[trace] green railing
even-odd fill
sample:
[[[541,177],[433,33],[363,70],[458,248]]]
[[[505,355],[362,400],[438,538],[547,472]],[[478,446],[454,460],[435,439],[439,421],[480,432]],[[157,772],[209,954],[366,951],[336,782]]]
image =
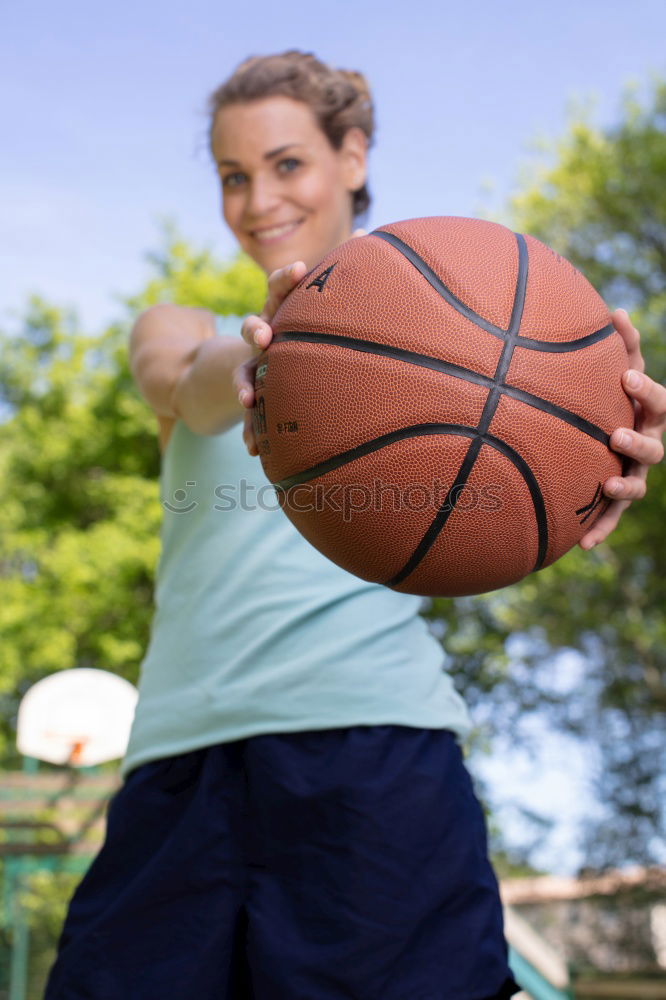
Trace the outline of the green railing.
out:
[[[516,981],[533,1000],[573,1000],[574,993],[571,987],[564,989],[553,986],[540,972],[512,947],[509,947],[509,963]]]
[[[0,925],[9,941],[9,952],[0,964],[0,997],[10,1000],[27,1000],[29,992],[30,942],[30,923],[23,901],[31,876],[39,872],[64,872],[83,876],[102,842],[104,830],[104,815],[108,798],[118,786],[117,774],[95,768],[39,771],[38,761],[25,757],[22,772],[0,772],[0,861],[2,865],[2,893],[0,897]]]

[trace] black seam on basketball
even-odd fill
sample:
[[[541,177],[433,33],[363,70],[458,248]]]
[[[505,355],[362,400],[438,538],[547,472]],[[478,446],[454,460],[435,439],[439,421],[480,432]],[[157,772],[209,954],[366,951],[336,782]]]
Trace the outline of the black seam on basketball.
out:
[[[463,302],[449,289],[415,250],[395,235],[381,230],[374,230],[369,235],[381,238],[392,245],[405,256],[431,285],[457,312],[495,337],[506,339],[508,332],[482,317]],[[528,349],[551,353],[564,353],[582,349],[606,338],[614,332],[614,326],[610,324],[584,337],[569,341],[555,342],[542,341],[532,338],[519,336],[517,339],[519,346]]]
[[[395,587],[399,584],[416,569],[433,545],[445,526],[469,477],[478,456],[483,439],[476,433],[468,448],[454,481],[449,490],[443,503],[416,547],[409,558],[400,570],[389,580],[384,583],[389,587]]]
[[[494,385],[487,397],[476,433],[484,438],[500,401],[503,381],[509,369],[522,318],[527,287],[529,256],[525,239],[521,234],[515,234],[518,251],[518,270],[510,323],[494,376]],[[401,582],[415,570],[430,549],[445,526],[452,508],[445,501],[409,559],[388,585],[394,586]],[[456,491],[454,505],[472,470],[480,451],[480,444],[476,444],[477,438],[470,445],[449,493]],[[540,569],[547,549],[548,537],[547,518],[539,528],[539,545],[534,570]]]
[[[340,347],[384,357],[440,372],[489,389],[496,385],[493,378],[440,359],[376,342],[333,334],[298,331],[287,331],[279,334],[273,339],[275,343],[283,341],[323,344]],[[601,428],[575,413],[517,387],[506,384],[498,387],[501,393],[547,413],[563,421],[596,440],[609,446],[609,435]]]
[[[372,439],[273,484],[276,489],[286,493],[292,488],[320,477],[347,464],[399,441],[417,437],[435,435],[454,435],[476,439],[500,452],[511,461],[522,476],[528,487],[533,501],[538,532],[538,553],[535,568],[539,568],[545,556],[547,545],[547,520],[544,501],[537,479],[525,459],[514,449],[501,439],[491,434],[479,435],[477,428],[458,424],[427,423],[407,426]],[[452,494],[455,486],[455,481],[447,495]]]
[[[575,340],[558,342],[543,341],[521,336],[517,337],[517,347],[549,353],[568,353],[586,348],[604,340],[615,332],[614,326],[610,324],[593,333]]]
[[[519,265],[510,324],[495,371],[493,379],[493,386],[486,400],[477,430],[482,434],[486,433],[497,408],[505,378],[509,369],[522,317],[527,285],[528,255],[525,241],[522,235],[516,233]]]
[[[522,320],[527,289],[529,257],[524,235],[515,233],[518,249],[518,272],[511,318],[507,334],[514,341],[518,337]]]
[[[366,441],[359,445],[330,457],[317,464],[274,483],[275,488],[286,492],[291,488],[333,471],[353,461],[398,441],[414,437],[426,436],[432,434],[456,434],[460,436],[474,437],[477,433],[476,428],[458,424],[427,423],[407,426]]]
[[[493,378],[447,361],[378,342],[334,334],[294,331],[284,331],[274,337],[274,343],[285,341],[324,344],[346,348],[357,351],[381,356],[441,372],[490,388],[494,385]]]
[[[534,509],[538,536],[537,555],[532,572],[537,571],[542,567],[547,552],[548,540],[548,521],[543,496],[536,477],[523,457],[500,438],[488,434],[477,436],[477,440],[494,448],[506,456],[520,473],[530,492]],[[397,586],[413,571],[432,545],[444,526],[471,472],[479,451],[473,457],[468,470],[464,467],[472,449],[471,445],[444,503],[408,562],[390,581],[386,582],[385,586]],[[426,538],[430,541],[425,551],[415,558]],[[441,524],[436,523],[441,514],[444,515]],[[434,537],[429,539],[430,531],[434,529]]]
[[[610,443],[610,436],[601,428],[582,417],[549,401],[509,385],[504,385],[501,390],[503,394],[540,410],[565,422],[590,437],[604,444],[608,447]]]
[[[400,252],[421,274],[441,297],[445,299],[457,312],[492,335],[505,339],[506,331],[482,317],[464,303],[446,286],[432,269],[419,255],[415,250],[395,235],[381,230],[374,230],[370,235],[383,239]]]
[[[535,474],[523,456],[500,438],[490,435],[484,435],[484,442],[502,453],[511,461],[521,474],[529,489],[533,503],[537,525],[538,537],[537,555],[533,571],[539,570],[542,566],[547,553],[548,541],[548,521],[542,492]]]

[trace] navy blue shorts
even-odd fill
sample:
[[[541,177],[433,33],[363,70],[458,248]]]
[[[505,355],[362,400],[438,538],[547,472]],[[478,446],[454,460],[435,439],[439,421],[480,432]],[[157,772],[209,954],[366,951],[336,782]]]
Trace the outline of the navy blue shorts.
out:
[[[206,748],[140,766],[130,774],[109,805],[106,841],[71,901],[44,1000],[437,1000],[502,1000],[519,991],[508,966],[497,881],[488,860],[485,821],[453,732],[386,725],[260,736]]]

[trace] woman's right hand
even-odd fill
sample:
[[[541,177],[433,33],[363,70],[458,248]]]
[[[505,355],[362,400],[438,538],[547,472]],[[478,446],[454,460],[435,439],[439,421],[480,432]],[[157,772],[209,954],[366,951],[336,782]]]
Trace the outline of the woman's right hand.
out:
[[[302,261],[297,262],[274,271],[268,278],[268,297],[260,315],[250,315],[243,322],[241,332],[243,338],[254,350],[253,356],[234,370],[233,380],[240,402],[246,409],[244,419],[243,440],[250,454],[254,456],[259,455],[254,433],[251,409],[254,405],[254,382],[258,356],[269,346],[274,335],[270,324],[276,311],[289,293],[301,280],[307,272],[306,264]]]

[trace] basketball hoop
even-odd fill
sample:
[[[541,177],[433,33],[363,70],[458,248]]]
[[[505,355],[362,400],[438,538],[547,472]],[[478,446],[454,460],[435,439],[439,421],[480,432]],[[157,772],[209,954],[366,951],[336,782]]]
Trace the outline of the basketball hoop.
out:
[[[106,671],[89,668],[74,668],[50,675],[32,686],[21,701],[18,716],[17,747],[23,755],[52,763],[75,767],[87,767],[122,757],[126,750],[138,695],[134,686],[124,679]]]

